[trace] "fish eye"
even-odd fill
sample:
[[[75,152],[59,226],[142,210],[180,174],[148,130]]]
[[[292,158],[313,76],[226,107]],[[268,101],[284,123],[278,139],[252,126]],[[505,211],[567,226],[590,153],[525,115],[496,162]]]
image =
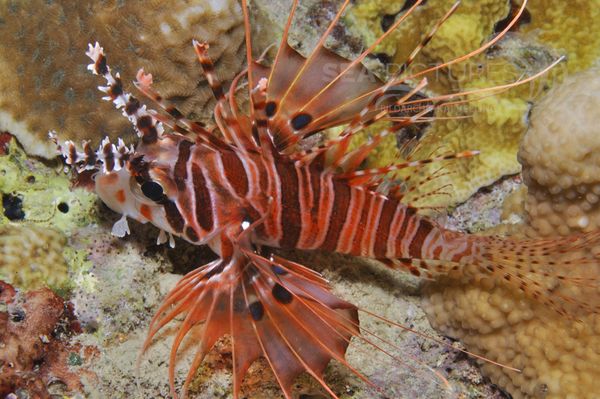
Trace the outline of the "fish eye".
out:
[[[154,181],[146,181],[141,184],[140,188],[143,194],[149,199],[156,202],[160,201],[164,195],[164,191],[162,186],[158,183]]]

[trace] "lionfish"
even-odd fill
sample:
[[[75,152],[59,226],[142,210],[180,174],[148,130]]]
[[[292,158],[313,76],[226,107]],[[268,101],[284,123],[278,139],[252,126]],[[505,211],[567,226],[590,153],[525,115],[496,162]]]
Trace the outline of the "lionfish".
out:
[[[179,315],[182,319],[169,356],[169,385],[175,398],[175,363],[182,341],[194,326],[200,327],[196,353],[181,392],[185,397],[194,374],[218,339],[230,336],[233,362],[233,396],[238,399],[243,378],[252,362],[264,356],[286,398],[292,398],[292,382],[303,371],[315,378],[332,397],[338,397],[323,379],[324,368],[334,358],[366,382],[375,385],[344,359],[353,336],[377,347],[359,328],[358,307],[335,296],[326,280],[319,273],[273,252],[273,248],[329,251],[376,259],[392,268],[431,280],[444,275],[467,276],[482,274],[569,318],[576,318],[576,310],[598,313],[599,308],[574,296],[568,287],[596,287],[589,278],[567,275],[566,270],[599,266],[598,254],[584,249],[600,245],[600,231],[565,238],[537,240],[476,236],[444,229],[407,201],[403,189],[386,188],[384,178],[394,171],[477,155],[476,150],[389,165],[384,167],[361,169],[364,160],[383,138],[429,117],[437,107],[472,94],[493,93],[533,80],[558,63],[560,59],[533,76],[501,86],[428,98],[420,93],[427,84],[424,75],[478,55],[498,42],[513,27],[525,9],[526,0],[503,30],[471,53],[412,74],[407,67],[459,5],[458,0],[425,36],[402,66],[385,83],[377,79],[360,79],[368,72],[361,62],[424,1],[415,0],[383,35],[351,62],[323,46],[351,0],[345,0],[310,54],[305,58],[288,44],[288,35],[299,0],[294,0],[278,49],[270,66],[253,58],[247,0],[241,0],[245,25],[247,68],[234,78],[227,92],[216,77],[206,43],[194,41],[193,46],[216,101],[213,127],[190,120],[152,88],[152,76],[140,70],[134,83],[140,92],[163,110],[150,110],[124,88],[119,74],[112,74],[101,45],[89,45],[90,71],[108,81],[102,92],[133,124],[140,139],[136,146],[127,146],[120,138],[116,146],[106,138],[95,151],[87,141],[79,149],[72,141],[61,142],[51,133],[67,164],[79,171],[94,171],[95,191],[110,208],[123,216],[113,227],[113,235],[122,236],[129,233],[127,217],[160,228],[159,243],[172,242],[175,235],[194,245],[208,245],[219,257],[184,276],[166,297],[151,322],[143,352],[161,329]],[[373,136],[367,144],[350,151],[350,139],[379,120],[392,120],[393,125]],[[305,138],[335,126],[342,126],[340,135],[309,146]],[[245,80],[248,90],[248,109],[242,111],[235,96]],[[399,106],[412,109],[414,113],[398,112]],[[324,70],[337,72],[331,77]]]

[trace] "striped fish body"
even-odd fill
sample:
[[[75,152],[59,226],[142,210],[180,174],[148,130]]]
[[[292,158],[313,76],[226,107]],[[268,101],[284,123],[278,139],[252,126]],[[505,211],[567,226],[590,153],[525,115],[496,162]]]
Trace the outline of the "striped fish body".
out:
[[[276,190],[272,193],[276,204],[269,218],[273,226],[280,226],[270,238],[277,238],[278,248],[316,249],[378,259],[414,258],[423,259],[459,258],[469,254],[468,241],[465,236],[444,229],[429,220],[418,215],[414,209],[394,198],[385,196],[363,187],[349,184],[346,180],[337,178],[335,174],[318,168],[285,162],[275,164],[276,175],[273,179]]]
[[[303,165],[283,157],[272,159],[258,152],[218,151],[185,139],[175,140],[167,140],[152,150],[153,163],[139,173],[155,178],[162,171],[161,182],[169,198],[154,204],[152,210],[146,205],[140,205],[139,213],[162,229],[195,244],[206,243],[229,226],[240,226],[242,222],[261,222],[253,232],[252,243],[288,249],[315,249],[380,259],[412,258],[423,259],[451,259],[456,261],[469,254],[469,242],[466,237],[443,229],[431,221],[416,214],[415,210],[396,199],[379,194],[363,187],[350,185],[346,180],[337,178],[336,174],[322,169],[318,163]],[[100,179],[97,190],[101,196],[107,185]],[[109,193],[105,201],[110,204],[116,196]]]
[[[180,227],[176,230],[191,242],[198,242],[197,237],[206,237],[230,224],[238,227],[243,221],[252,222],[262,221],[254,233],[252,241],[258,244],[288,249],[315,249],[380,259],[412,258],[425,259],[451,259],[456,261],[469,254],[469,242],[465,236],[443,229],[431,221],[416,214],[415,210],[396,199],[379,194],[359,186],[353,186],[333,173],[322,170],[317,164],[303,165],[282,157],[273,161],[257,153],[219,152],[192,144],[189,150],[180,153],[172,174],[181,193],[176,203],[187,227],[184,232]],[[188,163],[184,171],[183,162]]]

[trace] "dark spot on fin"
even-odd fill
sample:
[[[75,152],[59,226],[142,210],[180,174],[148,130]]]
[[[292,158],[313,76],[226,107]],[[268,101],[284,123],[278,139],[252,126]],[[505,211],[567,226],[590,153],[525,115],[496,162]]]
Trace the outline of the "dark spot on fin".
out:
[[[113,148],[111,144],[107,143],[102,149],[104,157],[104,165],[107,171],[113,171],[115,164],[115,156],[112,149]]]
[[[180,119],[183,118],[183,114],[175,107],[174,106],[170,106],[166,108],[166,112],[176,119]]]
[[[291,124],[294,130],[300,130],[304,128],[312,121],[312,117],[308,114],[298,114],[291,120]]]
[[[115,83],[114,83],[110,86],[109,93],[108,93],[111,97],[113,99],[123,94],[123,87],[121,79],[117,77],[116,79],[115,77]]]
[[[71,144],[70,146],[69,144],[69,153],[68,160],[70,164],[74,164],[77,162],[78,156],[77,151],[75,146]]]
[[[249,310],[254,321],[260,321],[264,315],[264,308],[261,302],[259,301],[255,301],[249,305]]]
[[[125,106],[125,111],[127,115],[131,115],[137,112],[141,105],[139,101],[134,97],[130,97],[130,98],[126,105]]]
[[[97,160],[97,156],[95,151],[91,148],[90,143],[86,141],[84,144],[85,162],[87,165],[94,166]]]
[[[140,117],[137,122],[137,126],[140,130],[145,129],[146,129],[152,126],[153,122],[151,117],[147,115]]]
[[[266,116],[270,118],[270,117],[274,116],[277,109],[277,106],[275,102],[271,101],[267,103],[265,107],[265,112]]]
[[[275,299],[279,302],[283,304],[288,304],[292,301],[293,297],[291,293],[284,287],[276,282],[272,290],[272,293]]]
[[[284,275],[288,274],[288,272],[280,266],[274,265],[272,267],[273,272],[278,275]]]
[[[157,141],[158,137],[158,133],[153,123],[152,117],[146,115],[139,118],[137,122],[137,127],[142,134],[142,139],[143,143],[147,144],[151,144]]]

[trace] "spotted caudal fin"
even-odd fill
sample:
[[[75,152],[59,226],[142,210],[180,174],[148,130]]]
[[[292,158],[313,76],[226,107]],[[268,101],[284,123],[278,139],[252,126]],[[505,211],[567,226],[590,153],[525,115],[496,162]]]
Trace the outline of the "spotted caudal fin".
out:
[[[459,278],[468,277],[494,284],[507,286],[517,292],[522,292],[524,296],[543,305],[549,310],[558,313],[571,320],[580,320],[585,314],[600,314],[600,231],[579,234],[553,239],[536,239],[524,240],[519,238],[467,235],[446,231],[446,247],[439,250],[423,250],[421,258],[405,258],[385,261],[390,267],[408,270],[413,274],[423,276],[431,279],[441,275]]]
[[[232,339],[234,378],[234,397],[239,397],[242,380],[250,365],[261,355],[266,359],[286,397],[291,398],[292,383],[300,373],[306,372],[318,380],[331,395],[336,396],[323,380],[323,371],[332,358],[345,364],[344,356],[351,337],[359,333],[357,311],[354,306],[335,297],[324,280],[316,273],[299,265],[268,260],[253,253],[248,253],[248,257],[235,257],[229,260],[216,260],[186,275],[167,296],[151,323],[144,350],[148,348],[154,336],[168,323],[178,316],[185,316],[174,341],[170,356],[169,376],[172,393],[176,397],[175,382],[175,365],[180,345],[192,328],[200,328],[200,339],[196,342],[197,352],[182,389],[182,396],[186,396],[189,384],[205,356],[219,338],[228,334]]]
[[[548,308],[570,319],[579,320],[582,315],[591,313],[600,314],[600,230],[562,238],[530,240],[490,237],[473,237],[477,253],[468,273],[481,273],[490,275],[498,282],[520,291],[526,296],[544,305]]]

